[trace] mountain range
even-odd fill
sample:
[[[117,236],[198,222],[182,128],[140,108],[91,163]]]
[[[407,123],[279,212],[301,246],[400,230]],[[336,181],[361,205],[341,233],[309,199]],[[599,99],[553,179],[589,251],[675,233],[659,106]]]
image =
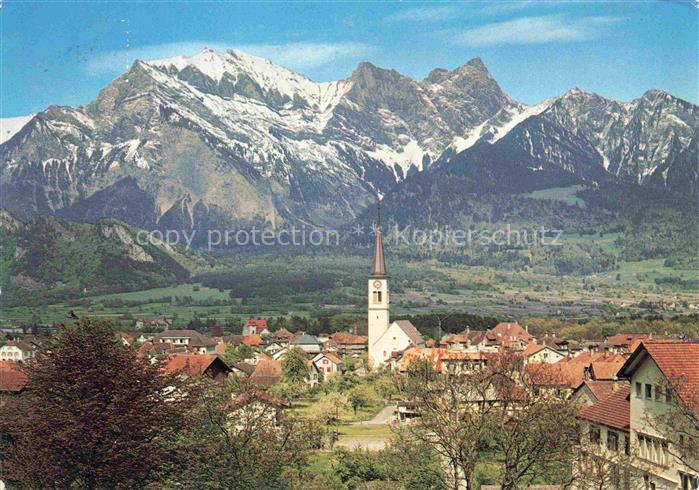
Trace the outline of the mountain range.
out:
[[[660,90],[650,90],[630,103],[615,101],[576,88],[535,105],[524,105],[505,94],[478,57],[454,70],[436,69],[421,81],[363,62],[345,80],[317,83],[268,61],[232,49],[223,53],[207,49],[196,56],[137,62],[100,92],[92,103],[78,108],[53,106],[26,119],[3,125],[3,142],[0,146],[0,206],[22,219],[38,213],[94,224],[103,218],[116,218],[143,228],[199,229],[260,224],[275,227],[301,223],[316,226],[342,226],[357,220],[378,195],[385,196],[388,213],[398,213],[413,196],[420,200],[408,207],[416,214],[437,201],[445,212],[455,205],[442,196],[485,193],[515,195],[574,185],[650,189],[691,202],[699,201],[699,107]]]

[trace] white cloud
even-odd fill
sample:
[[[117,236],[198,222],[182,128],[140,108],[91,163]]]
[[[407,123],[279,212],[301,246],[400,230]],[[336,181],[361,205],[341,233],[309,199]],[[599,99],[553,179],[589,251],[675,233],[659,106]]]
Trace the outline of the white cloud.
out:
[[[373,47],[366,44],[349,42],[339,43],[312,43],[301,42],[285,44],[257,44],[243,45],[236,48],[248,53],[270,59],[277,64],[296,69],[302,69],[315,68],[336,61],[346,59],[357,59],[368,55],[373,51]]]
[[[399,22],[405,21],[412,22],[435,22],[449,19],[459,14],[461,9],[454,5],[427,7],[406,9],[402,10],[388,16],[385,20]]]
[[[181,55],[186,56],[193,56],[208,47],[220,52],[233,48],[255,55],[267,58],[277,64],[297,70],[315,68],[336,61],[344,59],[358,59],[371,53],[373,48],[367,44],[350,42],[326,43],[302,42],[282,44],[262,44],[230,45],[220,42],[188,41],[145,46],[106,52],[98,54],[87,62],[86,70],[94,75],[119,73],[125,71],[137,59],[148,61]]]
[[[507,44],[542,44],[546,43],[584,41],[594,39],[603,34],[606,28],[618,22],[618,18],[603,16],[593,16],[574,19],[558,15],[551,15],[547,16],[534,16],[487,24],[457,33],[452,33],[448,36],[456,42],[471,47],[480,47]]]

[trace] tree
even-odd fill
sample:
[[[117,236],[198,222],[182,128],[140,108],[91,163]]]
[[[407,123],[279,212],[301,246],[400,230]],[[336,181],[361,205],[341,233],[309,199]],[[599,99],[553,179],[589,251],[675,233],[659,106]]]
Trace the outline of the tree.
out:
[[[282,376],[284,381],[294,383],[304,383],[306,378],[308,377],[308,366],[305,352],[301,349],[297,347],[289,349],[282,359]]]
[[[187,421],[187,409],[192,398],[178,380],[163,374],[160,367],[138,357],[135,351],[119,342],[108,325],[79,319],[74,325],[62,328],[54,339],[48,342],[38,354],[36,364],[27,366],[28,383],[22,396],[11,400],[0,409],[0,477],[11,485],[23,488],[130,488],[141,487],[155,480],[162,465],[170,456],[165,448]]]
[[[255,354],[255,350],[251,347],[246,344],[242,344],[237,347],[233,345],[229,345],[226,349],[224,356],[225,360],[230,364],[234,364],[252,358]]]
[[[371,400],[371,396],[366,387],[360,385],[355,387],[350,390],[347,396],[349,403],[353,410],[356,417],[358,409],[368,406]]]
[[[576,416],[579,408],[570,401],[540,391],[533,385],[520,356],[507,354],[502,354],[494,364],[489,366],[488,378],[496,400],[490,421],[492,425],[489,432],[494,449],[503,455],[504,461],[501,488],[509,490],[533,483],[538,477],[547,476],[564,477],[573,463],[573,453],[578,437]]]
[[[255,401],[260,392],[252,391],[232,392],[224,386],[213,383],[201,394],[193,418],[201,422],[186,432],[173,450],[187,461],[177,472],[170,470],[168,479],[163,482],[165,488],[186,488],[197,489],[226,488],[231,489],[288,488],[287,482],[291,479],[290,474],[297,474],[305,469],[309,450],[319,447],[322,436],[322,428],[308,421],[289,417],[277,418],[276,407],[268,403]]]
[[[416,441],[432,448],[444,465],[444,471],[440,473],[443,487],[456,490],[464,488],[469,489],[473,488],[473,477],[480,447],[492,425],[490,421],[493,405],[483,402],[490,399],[490,393],[488,381],[481,372],[472,373],[436,375],[432,369],[415,361],[409,365],[409,377],[413,376],[413,380],[408,382],[413,398],[417,405],[420,415],[409,427],[409,435]],[[417,363],[411,375],[410,368]]]

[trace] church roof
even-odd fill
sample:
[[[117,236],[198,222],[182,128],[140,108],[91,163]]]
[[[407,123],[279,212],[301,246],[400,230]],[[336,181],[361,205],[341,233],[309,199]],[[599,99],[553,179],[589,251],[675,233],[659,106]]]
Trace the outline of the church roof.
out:
[[[386,276],[386,271],[383,248],[382,235],[381,229],[379,224],[376,229],[376,234],[373,258],[372,265],[371,276]]]
[[[415,326],[408,320],[398,320],[393,323],[398,325],[401,329],[410,339],[413,343],[417,346],[424,343],[422,336]]]

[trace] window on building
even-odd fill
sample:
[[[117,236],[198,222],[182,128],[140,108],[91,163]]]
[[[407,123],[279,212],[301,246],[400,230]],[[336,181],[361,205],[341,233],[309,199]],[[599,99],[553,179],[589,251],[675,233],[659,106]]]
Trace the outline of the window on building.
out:
[[[652,385],[650,384],[645,384],[645,398],[647,399],[651,399],[652,397]]]
[[[607,447],[610,451],[614,451],[614,452],[618,451],[618,436],[616,432],[608,430],[607,433]]]
[[[594,444],[599,444],[600,440],[600,431],[599,427],[595,426],[591,426],[589,434],[590,438],[590,442]]]
[[[630,437],[627,435],[624,439],[624,454],[628,456],[630,455]]]
[[[665,401],[666,403],[670,403],[672,399],[672,394],[671,389],[668,385],[665,389]]]
[[[380,291],[374,291],[373,294],[373,300],[375,304],[379,304],[382,303],[382,292]]]
[[[636,396],[637,398],[641,398],[642,396],[642,385],[640,382],[636,382],[635,384],[636,390]]]
[[[663,391],[659,385],[656,385],[655,388],[655,401],[661,401],[662,395],[663,395]]]
[[[681,490],[699,490],[699,478],[680,472]]]

